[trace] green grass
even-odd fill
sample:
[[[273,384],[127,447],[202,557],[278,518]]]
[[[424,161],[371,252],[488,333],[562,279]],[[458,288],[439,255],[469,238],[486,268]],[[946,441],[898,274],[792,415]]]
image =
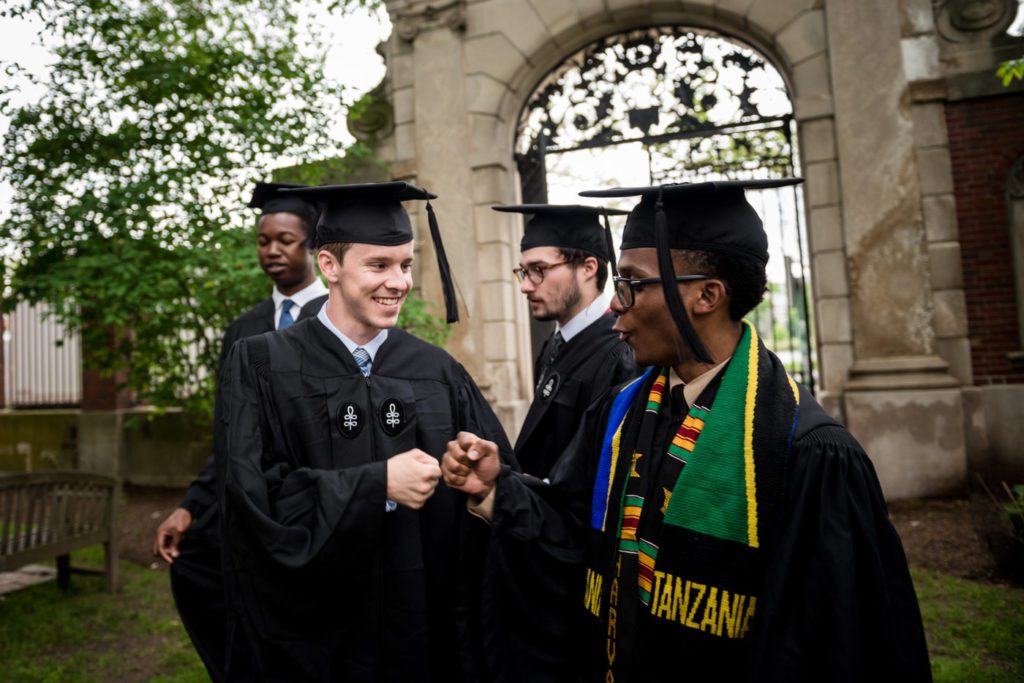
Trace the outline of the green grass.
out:
[[[0,659],[5,683],[37,682],[146,681],[153,683],[186,683],[208,681],[207,675],[178,619],[170,592],[167,574],[122,561],[122,590],[117,596],[104,593],[102,577],[73,575],[69,592],[62,592],[51,582],[0,597]],[[1024,681],[1024,589],[988,585],[917,569],[913,574],[924,620],[936,683]],[[73,554],[74,565],[100,567],[102,557],[99,547]]]
[[[102,576],[72,575],[70,591],[62,592],[52,581],[0,597],[0,660],[3,670],[2,679],[10,683],[23,682],[159,681],[163,683],[185,683],[209,680],[178,618],[171,596],[167,572],[147,569],[129,562],[121,562],[122,591],[115,595],[106,594]],[[72,565],[101,567],[102,551],[97,547],[72,554]]]
[[[914,570],[913,577],[921,608],[936,683],[1024,681],[1024,589],[989,585],[922,570]]]

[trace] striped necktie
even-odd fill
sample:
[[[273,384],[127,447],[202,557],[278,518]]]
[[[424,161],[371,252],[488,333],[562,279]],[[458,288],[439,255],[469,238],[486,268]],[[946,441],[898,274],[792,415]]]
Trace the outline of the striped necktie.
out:
[[[371,358],[368,352],[363,347],[358,347],[353,351],[353,355],[364,377],[369,376],[372,364]]]
[[[295,321],[291,313],[291,309],[294,303],[291,299],[285,299],[282,303],[282,310],[278,324],[277,329],[282,330],[286,329],[295,323]]]

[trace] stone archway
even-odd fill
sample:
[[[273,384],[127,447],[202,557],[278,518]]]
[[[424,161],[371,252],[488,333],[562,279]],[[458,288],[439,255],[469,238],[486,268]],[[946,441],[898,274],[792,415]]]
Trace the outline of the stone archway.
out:
[[[651,25],[690,25],[737,37],[771,58],[788,83],[798,129],[814,287],[822,400],[828,410],[842,415],[871,453],[890,494],[898,497],[947,489],[962,480],[964,467],[963,413],[959,385],[935,350],[956,353],[956,344],[938,346],[925,212],[944,191],[929,161],[936,159],[927,106],[912,106],[901,38],[901,10],[888,0],[694,0],[683,2],[648,0],[434,0],[387,0],[395,31],[385,47],[388,69],[387,96],[394,108],[394,130],[378,148],[379,157],[390,164],[393,178],[413,178],[442,195],[436,203],[468,318],[449,346],[479,380],[513,435],[529,400],[527,316],[510,276],[521,228],[513,217],[492,212],[490,206],[519,200],[513,149],[517,117],[536,84],[567,55],[603,36]],[[439,300],[437,284],[426,278],[424,293]],[[907,421],[922,423],[922,428],[907,435]]]

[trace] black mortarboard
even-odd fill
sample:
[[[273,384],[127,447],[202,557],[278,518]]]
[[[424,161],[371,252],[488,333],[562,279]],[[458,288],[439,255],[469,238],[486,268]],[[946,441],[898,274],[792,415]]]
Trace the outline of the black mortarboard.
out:
[[[677,327],[698,360],[703,363],[714,362],[693,328],[683,306],[676,284],[670,249],[683,249],[724,253],[766,264],[768,260],[767,238],[760,218],[745,198],[745,191],[786,186],[803,182],[802,178],[672,184],[653,187],[620,188],[582,192],[582,196],[602,198],[640,196],[642,200],[630,213],[625,226],[621,248],[657,247],[659,268],[666,300]]]
[[[295,214],[307,221],[311,228],[315,225],[319,214],[319,208],[316,203],[296,196],[281,194],[278,190],[287,189],[297,189],[305,186],[289,184],[257,182],[248,206],[252,208],[258,208],[262,210],[262,215],[285,212]]]
[[[391,246],[405,244],[413,240],[412,222],[400,202],[410,200],[427,200],[426,208],[432,240],[435,248],[445,300],[447,323],[458,322],[458,313],[453,282],[435,214],[429,200],[438,196],[404,181],[380,183],[341,185],[282,189],[280,194],[311,199],[323,203],[323,209],[316,227],[316,248],[332,243],[358,243]]]
[[[592,206],[570,205],[525,204],[520,205],[492,206],[495,211],[528,214],[533,216],[526,224],[520,247],[521,252],[537,247],[549,246],[564,249],[580,249],[593,255],[601,261],[608,262],[613,258],[614,252],[611,248],[606,230],[608,215],[624,215],[629,212]],[[605,226],[600,221],[599,216],[605,216]]]

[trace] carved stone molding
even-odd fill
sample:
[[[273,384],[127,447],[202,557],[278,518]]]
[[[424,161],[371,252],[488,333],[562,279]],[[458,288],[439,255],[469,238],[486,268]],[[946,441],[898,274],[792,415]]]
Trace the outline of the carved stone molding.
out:
[[[1013,0],[935,0],[935,16],[937,29],[942,36],[952,42],[971,42],[988,39],[1004,33],[1013,21],[1018,9],[1018,3]]]
[[[1024,199],[1024,155],[1016,160],[1009,173],[1007,183],[1007,192],[1009,197],[1013,199]]]
[[[392,105],[386,98],[385,85],[386,81],[382,81],[379,85],[368,93],[354,106],[350,108],[346,121],[350,133],[360,142],[372,144],[384,138],[394,130],[394,113]]]
[[[411,43],[422,31],[446,27],[454,31],[461,31],[465,29],[466,23],[466,0],[452,0],[448,2],[441,2],[434,4],[427,4],[421,7],[414,3],[409,9],[396,10],[394,24],[396,34],[402,39]]]

